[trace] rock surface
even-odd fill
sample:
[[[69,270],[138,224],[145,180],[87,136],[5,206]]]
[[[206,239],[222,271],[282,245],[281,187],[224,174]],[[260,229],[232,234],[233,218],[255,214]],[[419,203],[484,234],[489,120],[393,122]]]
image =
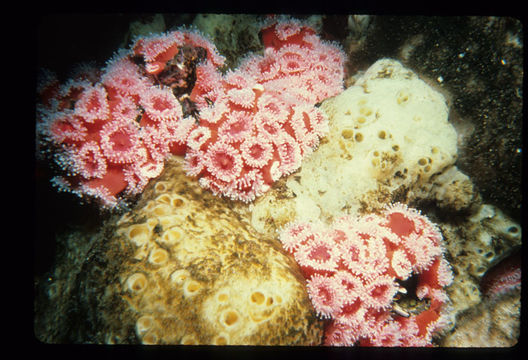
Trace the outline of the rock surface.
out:
[[[451,122],[456,126],[459,137],[459,155],[457,166],[474,181],[485,202],[499,207],[517,222],[521,222],[521,193],[523,74],[523,24],[518,18],[502,16],[348,16],[349,30],[345,43],[350,59],[349,67],[350,75],[366,68],[378,59],[384,57],[395,58],[414,71],[435,88],[445,94],[451,105]]]
[[[485,348],[496,347],[512,347],[518,343],[520,334],[520,311],[521,307],[520,296],[520,290],[513,293],[502,297],[496,301],[485,300],[462,315],[457,322],[457,329],[442,340],[440,345],[447,347],[481,347]]]
[[[70,318],[61,317],[59,312],[40,315],[41,322],[62,321],[75,331],[61,334],[37,333],[37,337],[46,342],[177,344],[298,345],[320,344],[322,337],[322,324],[316,317],[304,286],[304,281],[295,262],[284,253],[278,240],[259,236],[249,226],[248,215],[244,216],[244,207],[235,212],[233,202],[221,200],[200,188],[197,182],[186,176],[181,167],[183,159],[175,157],[168,161],[165,172],[156,183],[150,185],[135,208],[116,221],[109,221],[97,237],[81,266],[84,272],[76,274],[58,273],[62,278],[63,290],[48,294],[49,302],[63,302],[63,311],[70,311]],[[67,293],[74,296],[69,302],[63,298]]]

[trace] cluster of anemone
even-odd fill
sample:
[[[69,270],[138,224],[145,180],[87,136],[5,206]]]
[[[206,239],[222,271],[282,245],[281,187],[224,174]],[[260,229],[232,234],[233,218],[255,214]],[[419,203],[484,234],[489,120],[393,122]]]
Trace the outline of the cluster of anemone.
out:
[[[209,44],[197,34],[190,32],[173,32],[159,37],[165,39],[164,47],[149,43],[143,39],[138,40],[134,52],[121,51],[112,58],[102,70],[83,66],[67,83],[61,84],[48,72],[38,88],[40,99],[37,127],[41,142],[54,152],[55,161],[62,172],[51,180],[60,190],[69,191],[83,197],[95,198],[105,207],[115,207],[123,197],[141,193],[150,180],[161,174],[166,157],[170,154],[184,155],[187,136],[195,125],[195,119],[184,114],[181,104],[170,87],[155,82],[155,77],[149,75],[147,69],[152,70],[158,60],[155,50],[173,51],[184,45],[206,46],[217,66],[221,65],[222,58],[217,55],[213,45]],[[140,65],[133,58],[139,53],[141,48],[147,65]]]
[[[448,300],[444,288],[452,282],[451,270],[443,255],[442,237],[437,227],[417,211],[402,204],[397,203],[386,207],[380,215],[372,214],[360,217],[344,216],[337,219],[329,226],[319,222],[292,222],[281,231],[280,238],[284,248],[293,255],[307,281],[307,290],[315,310],[321,318],[328,319],[325,335],[325,345],[426,346],[431,345],[433,333],[444,326],[446,319],[442,314],[442,309]],[[418,313],[411,314],[398,305],[396,300],[403,294],[428,302],[428,308]],[[410,294],[402,285],[412,277],[416,284],[415,294]]]
[[[284,23],[277,22],[263,29],[262,36],[265,48],[264,55],[253,55],[243,60],[239,68],[220,76],[211,65],[202,65],[197,68],[197,80],[190,97],[200,109],[199,126],[189,134],[185,167],[188,175],[199,177],[200,184],[216,194],[247,202],[267,191],[276,180],[295,171],[300,167],[302,159],[316,148],[320,139],[328,130],[327,118],[314,105],[328,97],[338,94],[342,89],[344,56],[341,50],[333,44],[325,43],[317,37],[313,29],[295,22]]]
[[[222,74],[218,69],[224,65],[224,59],[207,39],[193,31],[175,31],[137,38],[130,50],[119,51],[102,70],[85,69],[62,85],[51,76],[47,76],[38,89],[40,97],[38,127],[40,136],[56,153],[55,160],[63,172],[52,180],[60,189],[97,198],[107,207],[115,206],[121,198],[142,192],[149,180],[161,174],[164,161],[169,154],[184,155],[187,174],[198,178],[201,185],[216,194],[247,202],[267,191],[276,180],[298,169],[302,159],[316,148],[320,139],[328,130],[327,119],[315,105],[326,98],[337,94],[343,89],[344,55],[338,46],[322,41],[311,28],[296,21],[275,21],[263,28],[262,35],[265,50],[263,55],[252,55],[245,58],[238,69]]]

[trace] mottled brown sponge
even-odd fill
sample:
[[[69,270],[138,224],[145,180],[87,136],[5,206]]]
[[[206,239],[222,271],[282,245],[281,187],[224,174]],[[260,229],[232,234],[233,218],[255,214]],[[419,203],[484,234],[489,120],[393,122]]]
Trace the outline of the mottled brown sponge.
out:
[[[182,168],[182,158],[173,157],[166,165],[166,170],[156,183],[149,185],[137,206],[117,222],[117,239],[131,256],[124,260],[119,278],[120,294],[132,311],[126,311],[135,317],[135,333],[143,344],[177,344],[298,345],[321,344],[322,324],[316,317],[306,292],[303,279],[296,264],[282,250],[277,240],[256,235],[250,224],[246,209],[230,201],[219,198],[200,188],[198,182],[186,176]]]

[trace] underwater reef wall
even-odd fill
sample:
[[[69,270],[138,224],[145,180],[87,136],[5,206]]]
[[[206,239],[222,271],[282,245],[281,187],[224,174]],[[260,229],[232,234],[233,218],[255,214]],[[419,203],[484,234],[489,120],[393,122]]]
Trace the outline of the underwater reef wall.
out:
[[[358,344],[357,333],[348,331],[348,341],[342,341],[343,329],[318,314],[318,307],[310,297],[310,279],[278,240],[279,232],[292,222],[317,221],[329,225],[342,216],[376,216],[396,201],[418,210],[440,229],[444,258],[453,272],[453,282],[445,281],[441,322],[422,345],[445,346],[515,346],[520,333],[521,237],[519,222],[520,190],[520,77],[522,42],[517,22],[503,18],[401,18],[350,15],[342,18],[326,15],[310,17],[322,39],[339,39],[348,57],[347,90],[332,98],[318,97],[306,104],[311,110],[299,117],[310,130],[305,114],[325,114],[328,118],[328,133],[317,133],[317,140],[304,147],[306,156],[263,192],[245,203],[219,196],[227,193],[189,176],[193,158],[168,155],[159,161],[164,170],[159,177],[150,175],[128,210],[106,215],[94,233],[69,230],[52,241],[57,243],[57,254],[53,268],[35,278],[35,335],[45,343],[211,344],[342,345],[403,345],[402,333],[393,322],[383,328],[383,335]],[[217,46],[232,67],[242,65],[238,70],[214,74],[231,94],[230,113],[254,91],[252,106],[257,110],[264,81],[241,83],[235,75],[248,75],[252,56],[272,71],[250,76],[267,76],[286,64],[294,75],[304,66],[298,57],[275,67],[271,53],[298,55],[297,37],[283,49],[279,38],[291,36],[288,25],[278,37],[268,34],[267,42],[279,47],[264,53],[255,29],[262,16],[216,15],[181,16],[199,27],[215,44],[205,41],[202,46]],[[153,49],[167,39],[147,34],[174,28],[175,17],[156,15],[131,24],[127,40],[147,36]],[[418,308],[430,315],[428,300],[406,297],[403,309],[400,293],[393,302],[386,298],[383,307],[402,325],[405,317]],[[201,112],[212,115],[209,88],[199,88],[190,98],[201,101]],[[231,186],[251,195],[252,182],[244,180]],[[143,68],[157,72],[155,55]],[[448,29],[455,23],[464,35],[449,35]],[[300,32],[314,44],[319,42],[308,29]],[[286,81],[279,84],[279,98],[289,91]],[[401,289],[414,293],[413,278]],[[289,124],[288,135],[296,137],[301,133]],[[175,70],[179,65],[164,57],[165,65]],[[192,62],[187,74],[200,68]],[[202,115],[201,124],[214,129]],[[297,97],[305,91],[296,85]],[[491,55],[494,60],[478,64]],[[245,55],[248,49],[258,54]]]

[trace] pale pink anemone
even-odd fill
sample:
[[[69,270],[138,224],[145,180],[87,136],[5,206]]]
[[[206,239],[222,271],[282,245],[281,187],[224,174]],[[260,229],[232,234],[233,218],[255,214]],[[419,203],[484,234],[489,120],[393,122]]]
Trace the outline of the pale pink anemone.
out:
[[[294,221],[281,229],[279,238],[285,250],[291,254],[297,262],[306,281],[307,290],[315,310],[320,317],[329,321],[326,326],[324,345],[349,346],[357,344],[371,346],[430,346],[435,332],[447,325],[444,306],[449,300],[445,288],[452,283],[453,277],[449,264],[443,256],[443,246],[438,230],[426,217],[402,204],[392,204],[378,214],[369,214],[362,216],[343,216],[334,219],[332,223]],[[413,288],[415,298],[428,301],[428,308],[417,314],[408,314],[396,303],[397,294],[406,294]],[[404,289],[401,285],[414,276],[416,280],[410,289]]]

